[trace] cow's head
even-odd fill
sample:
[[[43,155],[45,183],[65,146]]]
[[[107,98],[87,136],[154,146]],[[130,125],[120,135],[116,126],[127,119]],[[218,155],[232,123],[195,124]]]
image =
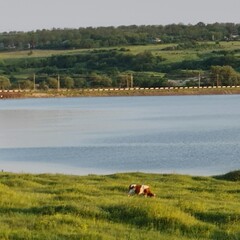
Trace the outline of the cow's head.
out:
[[[135,193],[136,187],[138,185],[134,184],[130,184],[132,185],[129,185],[129,190],[128,194],[129,196],[135,194],[136,192]]]

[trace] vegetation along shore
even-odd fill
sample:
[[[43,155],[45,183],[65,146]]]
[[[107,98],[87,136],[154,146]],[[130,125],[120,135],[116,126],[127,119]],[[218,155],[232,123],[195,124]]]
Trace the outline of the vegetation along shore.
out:
[[[0,173],[0,190],[1,194],[0,205],[0,239],[94,239],[160,239],[179,240],[194,239],[205,240],[209,239],[232,240],[240,238],[240,216],[239,189],[240,171],[235,171],[221,176],[209,177],[203,177],[168,174],[124,173],[120,173],[109,175],[93,175],[83,176],[43,174],[32,174]],[[128,186],[132,183],[144,183],[149,185],[156,195],[154,199],[136,195],[128,198]]]
[[[0,90],[36,90],[41,91],[65,89],[72,90],[79,89],[124,88],[150,88],[173,87],[209,87],[240,86],[240,41],[239,24],[223,23],[207,24],[201,23],[194,25],[142,26],[132,26],[73,29],[40,30],[35,32],[15,32],[0,34]],[[133,93],[145,95],[143,91]],[[184,92],[179,90],[179,94]],[[126,95],[131,93],[126,91]]]

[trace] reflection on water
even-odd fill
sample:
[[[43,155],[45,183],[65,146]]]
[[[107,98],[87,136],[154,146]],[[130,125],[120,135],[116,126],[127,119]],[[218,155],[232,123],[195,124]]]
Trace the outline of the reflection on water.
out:
[[[169,172],[208,175],[222,173],[239,168],[240,140],[240,111],[238,107],[240,95],[223,95],[221,96],[183,96],[161,97],[130,97],[42,99],[7,100],[0,101],[0,167],[6,171],[27,172],[52,172],[80,174],[86,174],[93,173],[100,174],[130,171],[159,172]]]

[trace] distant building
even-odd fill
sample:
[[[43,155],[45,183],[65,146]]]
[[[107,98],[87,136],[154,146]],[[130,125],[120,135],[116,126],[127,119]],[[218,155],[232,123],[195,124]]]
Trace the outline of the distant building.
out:
[[[152,43],[161,43],[163,41],[159,38],[150,38],[149,42],[150,41]]]
[[[161,43],[163,41],[159,38],[154,38],[153,41],[153,43]]]
[[[239,40],[239,38],[240,40],[239,35],[232,35],[229,37],[233,40]]]
[[[226,37],[225,35],[224,39],[226,41],[235,41],[240,40],[240,36],[238,35],[232,35],[234,34],[230,35],[230,37]]]
[[[8,49],[15,49],[17,47],[13,44],[9,44],[8,47]]]

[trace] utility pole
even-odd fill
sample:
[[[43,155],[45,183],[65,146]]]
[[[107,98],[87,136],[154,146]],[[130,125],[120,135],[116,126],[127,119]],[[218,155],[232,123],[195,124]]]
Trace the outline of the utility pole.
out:
[[[130,83],[132,89],[133,87],[133,74],[130,74]]]
[[[57,82],[57,89],[59,92],[60,86],[60,77],[58,73]]]
[[[124,74],[121,75],[121,79],[120,86],[122,86],[128,88],[133,88],[133,75],[128,73]]]
[[[35,79],[36,77],[34,72],[33,77],[33,89],[35,92],[36,88]]]
[[[198,86],[200,89],[201,81],[201,77],[200,72],[199,70],[198,77]]]
[[[130,77],[126,76],[127,86],[128,89],[129,87],[129,78]]]

